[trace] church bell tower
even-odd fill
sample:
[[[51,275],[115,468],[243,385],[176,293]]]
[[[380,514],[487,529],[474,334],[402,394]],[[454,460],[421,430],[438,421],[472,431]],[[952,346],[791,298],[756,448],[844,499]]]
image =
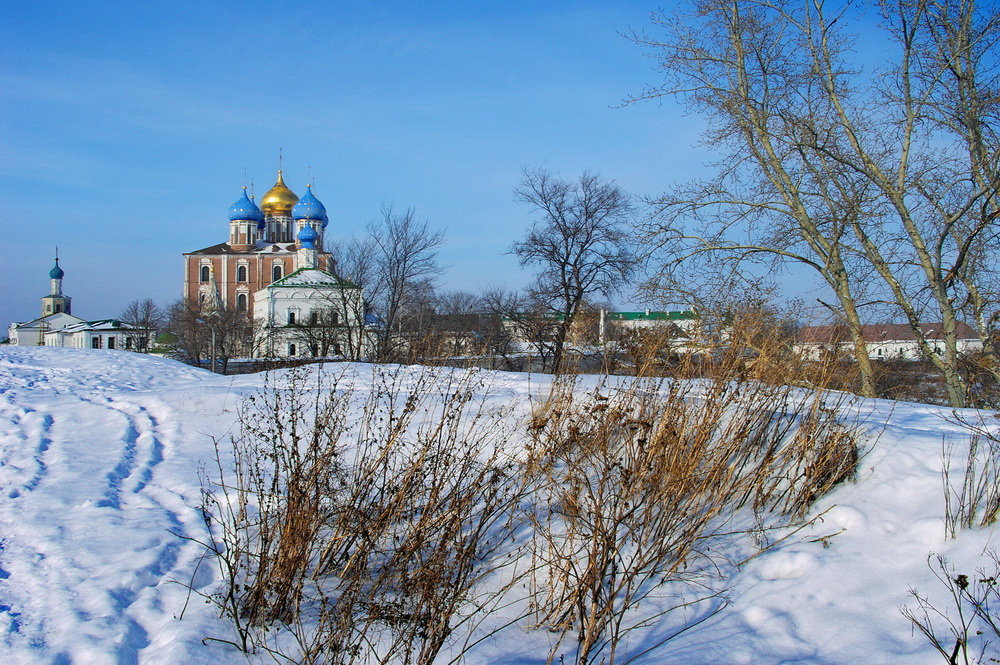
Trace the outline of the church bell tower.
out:
[[[56,257],[54,267],[49,271],[50,281],[50,293],[41,299],[42,307],[42,317],[57,313],[71,314],[71,298],[62,294],[62,281],[64,276],[64,272],[60,267],[58,263],[58,257]]]

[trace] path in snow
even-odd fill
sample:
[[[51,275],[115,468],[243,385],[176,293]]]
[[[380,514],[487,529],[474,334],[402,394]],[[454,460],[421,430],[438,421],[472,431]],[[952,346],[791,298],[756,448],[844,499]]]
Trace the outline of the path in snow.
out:
[[[180,612],[187,593],[181,583],[189,583],[203,549],[190,538],[203,538],[204,530],[199,512],[198,451],[177,451],[181,421],[170,400],[187,400],[191,390],[152,393],[143,390],[143,358],[129,354],[119,372],[127,379],[109,383],[107,389],[86,380],[86,368],[61,366],[57,355],[53,367],[17,367],[20,381],[0,370],[0,386],[6,399],[0,399],[0,625],[7,624],[0,651],[2,662],[103,663],[176,662],[197,636],[184,637],[174,616]]]

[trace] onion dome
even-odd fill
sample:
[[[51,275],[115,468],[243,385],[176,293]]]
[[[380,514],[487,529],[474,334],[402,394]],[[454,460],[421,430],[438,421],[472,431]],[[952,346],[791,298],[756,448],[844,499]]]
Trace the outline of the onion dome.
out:
[[[318,233],[311,226],[307,225],[301,229],[297,235],[298,241],[301,247],[308,249],[315,249],[315,243],[318,238]]]
[[[62,279],[64,276],[64,271],[60,267],[58,263],[58,258],[56,258],[54,267],[50,270],[49,275],[50,279]]]
[[[261,201],[261,208],[266,215],[276,215],[285,216],[289,215],[292,208],[299,199],[284,183],[281,170],[279,170],[276,183],[271,189],[266,192]]]
[[[311,185],[307,185],[307,191],[292,209],[292,217],[296,220],[311,220],[322,221],[324,229],[328,219],[325,207],[314,195],[311,189]]]
[[[254,221],[259,224],[264,221],[264,214],[256,204],[247,194],[245,186],[242,197],[229,208],[229,217],[230,221],[244,220],[245,221]]]

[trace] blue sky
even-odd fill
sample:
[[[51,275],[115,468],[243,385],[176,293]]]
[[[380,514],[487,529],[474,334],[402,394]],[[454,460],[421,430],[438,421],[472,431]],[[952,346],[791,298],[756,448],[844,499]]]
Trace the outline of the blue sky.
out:
[[[695,146],[703,124],[669,102],[620,106],[622,100],[658,79],[649,59],[620,33],[647,27],[654,4],[643,2],[367,3],[190,3],[158,2],[7,3],[0,59],[0,224],[5,242],[0,323],[36,317],[57,244],[75,314],[89,319],[116,316],[130,299],[149,296],[164,304],[181,297],[182,253],[226,240],[228,206],[239,197],[245,170],[259,195],[273,183],[280,146],[288,185],[301,196],[310,177],[331,218],[332,240],[362,232],[384,203],[415,208],[419,217],[447,230],[441,288],[476,291],[492,283],[520,287],[530,278],[505,251],[530,224],[530,211],[511,197],[523,167],[543,166],[570,178],[589,168],[617,181],[633,194],[653,194],[694,174],[708,158]]]
[[[659,79],[651,59],[622,33],[649,28],[651,10],[674,8],[673,2],[413,2],[183,3],[164,0],[157,2],[8,2],[0,51],[0,224],[4,241],[0,325],[37,317],[57,244],[75,314],[90,319],[117,316],[127,302],[145,296],[167,305],[182,295],[182,253],[224,241],[228,232],[226,209],[239,197],[245,171],[259,195],[273,183],[282,147],[287,184],[301,195],[309,181],[330,214],[329,240],[360,234],[385,203],[416,209],[418,216],[447,231],[440,257],[442,289],[478,291],[494,283],[520,288],[531,278],[506,251],[531,223],[531,212],[512,198],[523,168],[543,166],[567,178],[595,170],[638,196],[655,194],[699,174],[713,156],[697,145],[705,124],[669,100],[622,106],[622,101]]]

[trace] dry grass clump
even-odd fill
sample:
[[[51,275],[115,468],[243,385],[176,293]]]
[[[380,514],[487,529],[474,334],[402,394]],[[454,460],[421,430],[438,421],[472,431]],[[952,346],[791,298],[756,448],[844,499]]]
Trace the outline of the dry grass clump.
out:
[[[735,377],[728,380],[676,381],[636,380],[617,386],[607,381],[585,396],[571,377],[558,379],[548,399],[534,412],[526,472],[534,492],[533,509],[528,517],[532,530],[534,623],[560,635],[548,657],[552,661],[570,638],[573,663],[616,663],[618,650],[628,632],[647,625],[673,610],[705,603],[702,620],[722,606],[717,593],[704,591],[707,579],[717,572],[707,552],[715,540],[734,531],[731,518],[739,508],[749,505],[760,514],[774,513],[800,520],[815,500],[836,484],[853,476],[859,456],[858,433],[837,422],[835,409],[824,406],[816,396],[791,388]],[[697,597],[666,603],[663,585],[670,582],[703,589]]]
[[[969,432],[968,448],[965,468],[959,483],[954,482],[951,468],[954,446],[945,440],[942,444],[942,479],[945,507],[945,528],[947,536],[955,538],[960,530],[967,528],[992,526],[1000,517],[1000,438],[995,429],[982,421],[975,423],[959,419]]]
[[[560,377],[526,424],[487,404],[486,372],[378,367],[366,398],[355,396],[349,374],[329,376],[308,367],[272,375],[263,389],[244,403],[232,444],[232,469],[220,459],[215,480],[205,490],[205,513],[216,538],[209,546],[220,566],[223,586],[213,599],[234,624],[239,648],[304,663],[395,663],[423,665],[457,659],[496,630],[527,625],[554,632],[549,659],[585,664],[629,660],[657,647],[724,608],[722,569],[709,552],[724,539],[767,523],[801,520],[818,497],[853,474],[859,455],[858,433],[838,421],[837,410],[816,393],[762,381],[757,370],[741,365],[714,377],[691,380],[605,377],[586,391],[575,377]],[[669,615],[677,628],[645,644],[639,654],[624,645],[629,632],[652,625]],[[747,528],[733,520],[742,507],[758,515]],[[503,620],[492,614],[503,606]]]
[[[236,628],[238,646],[246,651],[261,650],[309,663],[395,662],[431,663],[452,633],[493,600],[497,593],[478,590],[479,582],[509,562],[494,556],[515,527],[511,517],[523,489],[516,468],[499,445],[510,433],[501,414],[482,406],[480,373],[422,372],[411,379],[403,369],[376,372],[377,382],[359,411],[351,407],[351,393],[341,375],[325,386],[294,370],[249,399],[240,415],[241,432],[232,439],[235,474],[230,479],[219,464],[220,480],[206,494],[206,509],[220,537],[213,545],[226,587],[215,599]]]
[[[232,477],[224,471],[224,458],[216,441],[216,483],[203,482],[203,513],[219,538],[208,545],[220,566],[226,589],[215,599],[233,621],[241,649],[251,649],[254,627],[275,621],[284,623],[295,621],[315,551],[315,537],[324,523],[325,500],[337,481],[341,465],[339,439],[345,425],[351,394],[335,380],[322,391],[308,392],[306,372],[294,369],[284,376],[286,383],[281,389],[272,374],[264,390],[247,398],[240,408],[240,435],[232,438]]]

